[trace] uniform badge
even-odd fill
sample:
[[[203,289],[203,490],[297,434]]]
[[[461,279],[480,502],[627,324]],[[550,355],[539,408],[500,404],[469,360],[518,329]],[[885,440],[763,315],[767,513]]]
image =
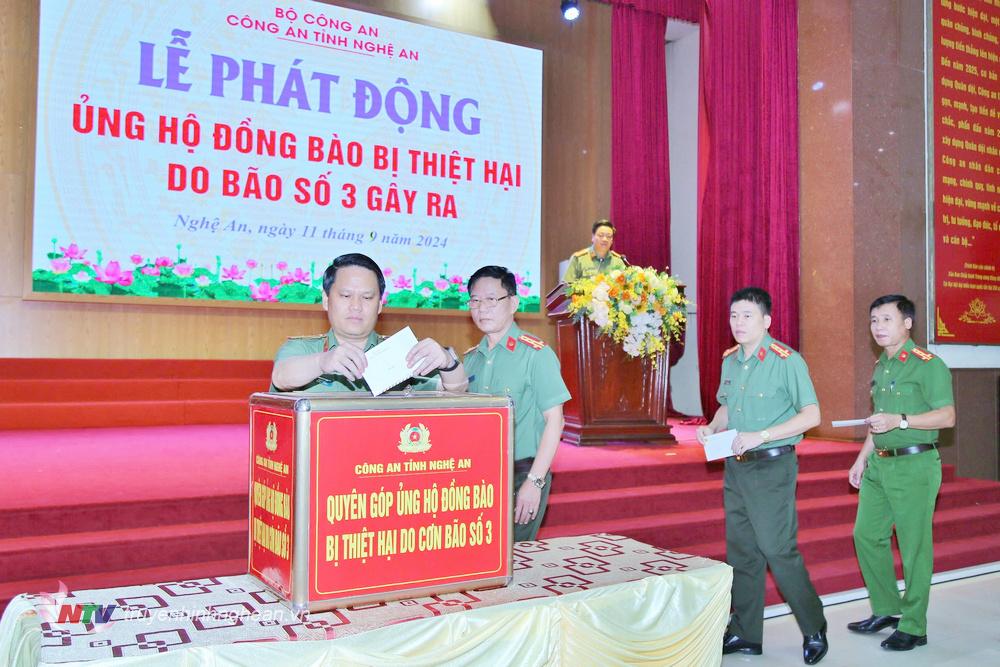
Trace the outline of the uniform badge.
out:
[[[546,343],[542,340],[528,334],[523,334],[517,339],[532,348],[536,350],[540,350],[546,346]]]
[[[512,337],[508,337],[505,346],[509,351],[513,352],[516,348],[516,339]]]
[[[792,352],[791,350],[773,341],[768,348],[783,359],[787,359],[791,356]]]
[[[901,362],[906,362],[907,359],[909,355],[908,355],[907,351],[904,350],[899,353],[898,358]]]
[[[764,360],[766,356],[766,350],[762,347],[758,349],[758,351],[756,355],[760,361],[764,361]]]
[[[934,355],[918,347],[914,347],[911,351],[913,355],[918,357],[923,361],[927,362],[934,358]]]

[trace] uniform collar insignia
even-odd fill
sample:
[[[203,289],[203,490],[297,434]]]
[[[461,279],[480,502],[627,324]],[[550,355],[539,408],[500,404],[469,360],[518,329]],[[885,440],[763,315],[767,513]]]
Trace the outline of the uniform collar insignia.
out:
[[[756,355],[760,361],[764,361],[765,358],[767,353],[766,349],[762,346],[758,350]]]
[[[903,350],[899,353],[898,357],[899,361],[903,362],[905,363],[909,355],[907,351]]]
[[[509,351],[513,352],[515,349],[517,344],[517,340],[512,336],[508,336],[505,346]]]

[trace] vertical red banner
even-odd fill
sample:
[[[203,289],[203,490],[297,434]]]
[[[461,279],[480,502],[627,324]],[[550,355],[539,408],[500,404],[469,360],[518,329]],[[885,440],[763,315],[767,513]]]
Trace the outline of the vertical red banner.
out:
[[[445,410],[369,411],[313,414],[313,438],[310,488],[311,492],[309,597],[311,601],[345,599],[384,594],[397,597],[414,590],[460,588],[462,583],[509,576],[511,475],[508,449],[509,409],[451,408]]]
[[[294,510],[295,440],[295,420],[293,411],[267,407],[254,407],[251,414],[250,519],[249,571],[286,598],[291,595],[291,582]]]
[[[933,82],[934,271],[935,343],[1000,344],[1000,0],[932,0],[931,50]]]

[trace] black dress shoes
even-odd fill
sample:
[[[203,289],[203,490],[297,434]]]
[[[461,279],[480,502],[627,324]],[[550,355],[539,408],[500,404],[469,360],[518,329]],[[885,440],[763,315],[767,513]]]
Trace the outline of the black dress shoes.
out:
[[[898,626],[899,618],[891,616],[881,616],[873,615],[868,618],[861,621],[849,623],[846,628],[853,632],[868,634],[876,633],[890,626],[894,628]]]
[[[803,646],[803,659],[806,665],[813,665],[819,662],[826,654],[829,647],[826,635],[827,626],[825,622],[820,631],[804,637]]]
[[[729,654],[738,652],[749,655],[762,655],[762,644],[750,642],[728,632],[726,632],[723,641],[723,654]]]
[[[919,636],[910,634],[896,629],[888,638],[881,643],[881,647],[888,650],[897,651],[906,651],[911,650],[917,646],[922,646],[927,644],[927,639],[926,635]]]

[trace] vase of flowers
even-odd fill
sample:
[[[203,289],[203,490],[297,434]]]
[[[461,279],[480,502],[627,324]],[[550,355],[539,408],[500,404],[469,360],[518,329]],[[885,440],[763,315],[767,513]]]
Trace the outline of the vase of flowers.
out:
[[[655,368],[660,355],[666,351],[670,341],[681,339],[685,327],[687,299],[683,296],[681,283],[666,272],[660,272],[650,267],[629,266],[623,269],[576,280],[567,286],[567,294],[570,300],[569,311],[577,321],[585,317],[597,326],[601,334],[612,338],[630,356],[650,360]]]

